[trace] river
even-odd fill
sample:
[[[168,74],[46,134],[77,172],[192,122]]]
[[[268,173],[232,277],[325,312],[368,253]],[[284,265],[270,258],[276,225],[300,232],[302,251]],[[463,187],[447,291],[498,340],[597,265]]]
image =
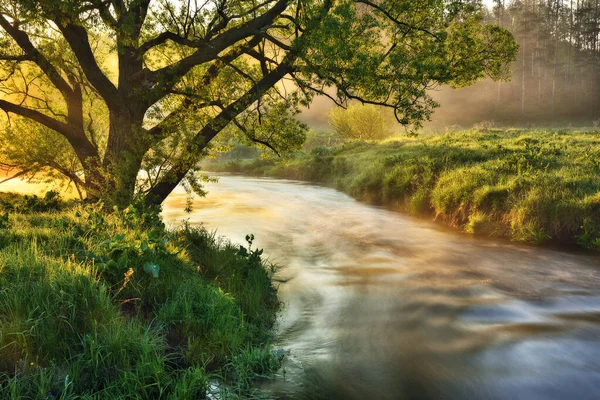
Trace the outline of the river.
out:
[[[261,383],[261,387],[280,399],[600,399],[600,258],[591,254],[579,254],[484,239],[442,229],[435,224],[362,203],[331,189],[300,182],[224,175],[216,183],[208,184],[208,197],[194,200],[194,212],[184,214],[186,194],[178,189],[166,202],[163,217],[173,225],[186,218],[241,244],[248,233],[256,235],[255,246],[263,248],[270,261],[282,266],[277,274],[284,308],[278,325],[276,346],[289,352],[277,378]]]

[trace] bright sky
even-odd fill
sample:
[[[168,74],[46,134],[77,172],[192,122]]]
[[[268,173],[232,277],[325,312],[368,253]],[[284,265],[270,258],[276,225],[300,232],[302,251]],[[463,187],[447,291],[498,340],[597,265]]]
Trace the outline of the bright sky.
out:
[[[31,183],[18,179],[14,179],[0,184],[0,192],[16,192],[26,194],[34,194],[43,195],[47,190],[58,190],[64,198],[71,198],[76,196],[76,191],[72,188],[67,189],[63,186],[59,186],[48,183]],[[7,177],[4,171],[0,170],[0,182],[4,180]]]
[[[483,0],[483,4],[488,8],[491,9],[494,5],[494,4],[493,0]]]

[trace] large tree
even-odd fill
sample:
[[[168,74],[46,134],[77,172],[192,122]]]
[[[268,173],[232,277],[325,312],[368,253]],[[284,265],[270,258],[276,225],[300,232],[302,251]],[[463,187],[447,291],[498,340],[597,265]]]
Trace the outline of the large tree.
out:
[[[486,75],[502,79],[517,50],[511,35],[500,27],[483,24],[478,3],[442,0],[117,0],[4,0],[0,6],[0,107],[7,115],[0,141],[1,162],[24,173],[36,173],[54,169],[81,186],[90,198],[104,198],[118,204],[128,204],[136,194],[144,197],[148,203],[161,203],[182,180],[193,179],[192,173],[207,145],[222,131],[238,131],[251,140],[279,152],[302,142],[303,126],[294,121],[294,113],[317,95],[327,95],[340,104],[352,100],[394,108],[398,122],[412,126],[427,118],[435,104],[426,93],[437,84],[467,85]],[[38,143],[47,142],[44,155],[31,160]],[[53,148],[59,149],[62,154],[46,155]]]

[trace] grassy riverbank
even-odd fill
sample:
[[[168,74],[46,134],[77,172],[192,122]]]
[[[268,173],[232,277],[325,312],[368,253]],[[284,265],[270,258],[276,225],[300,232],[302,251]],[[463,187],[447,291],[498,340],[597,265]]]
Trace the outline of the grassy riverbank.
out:
[[[539,243],[553,241],[578,244],[583,247],[600,249],[600,133],[588,131],[558,131],[488,130],[484,131],[466,131],[381,142],[352,142],[334,147],[318,147],[291,160],[277,161],[260,159],[209,164],[207,169],[312,181],[332,186],[360,200],[390,206],[420,216],[432,216],[447,225],[478,234],[507,237],[518,242]]]
[[[142,212],[133,208],[107,213],[99,206],[65,205],[52,194],[43,199],[2,194],[0,198],[0,399],[40,398],[51,399],[99,398],[106,399],[189,399],[204,398],[213,381],[221,382],[227,398],[250,396],[250,383],[254,378],[266,375],[278,368],[281,359],[267,347],[279,304],[271,278],[273,269],[263,263],[258,252],[221,242],[204,230],[185,226],[175,230],[166,230],[156,212]]]

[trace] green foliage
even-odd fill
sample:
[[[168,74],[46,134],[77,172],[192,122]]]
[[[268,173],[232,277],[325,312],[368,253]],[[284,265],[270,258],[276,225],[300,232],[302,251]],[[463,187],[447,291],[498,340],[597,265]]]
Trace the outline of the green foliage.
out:
[[[379,109],[372,105],[365,105],[351,104],[347,109],[335,108],[329,113],[329,124],[334,132],[341,138],[348,140],[378,140],[385,139],[393,134],[389,125],[389,118]]]
[[[7,211],[13,211],[26,213],[35,212],[41,212],[58,211],[62,209],[65,205],[59,193],[51,190],[45,193],[44,197],[39,197],[36,195],[17,195],[0,193],[0,209],[3,209]]]
[[[6,165],[19,168],[21,178],[42,182],[58,182],[65,183],[73,181],[69,176],[73,177],[83,169],[76,155],[66,139],[56,132],[46,128],[41,125],[22,118],[12,118],[10,123],[0,120],[0,166]],[[3,70],[0,66],[0,75]]]
[[[278,309],[280,304],[276,295],[277,289],[271,282],[277,266],[271,265],[266,269],[260,259],[262,251],[258,249],[252,250],[238,246],[234,246],[212,235],[208,235],[202,230],[187,226],[182,230],[178,232],[179,242],[183,242],[189,255],[198,263],[198,271],[206,280],[217,283],[226,293],[231,294],[248,319],[262,326],[272,326],[275,322],[273,310]],[[221,251],[211,251],[216,248]]]
[[[231,374],[234,376],[246,386],[250,385],[252,380],[257,376],[262,377],[268,377],[272,371],[280,368],[283,357],[283,352],[275,352],[263,349],[255,348],[248,348],[248,349],[232,358],[228,366]]]
[[[583,221],[583,225],[581,226],[582,232],[577,238],[578,244],[584,247],[594,249],[600,249],[600,227],[598,223],[592,218],[586,217]]]
[[[239,136],[242,141],[250,144],[254,143],[267,149],[272,149],[279,155],[288,155],[299,149],[303,144],[306,138],[307,125],[299,122],[295,117],[301,111],[289,102],[270,102],[269,106],[264,110],[264,114],[260,116],[249,115],[238,122]]]
[[[517,46],[506,29],[484,23],[484,11],[479,3],[441,0],[323,1],[314,0],[249,2],[208,0],[204,2],[150,1],[115,6],[112,2],[59,0],[14,0],[0,5],[2,97],[0,107],[11,118],[0,120],[0,166],[17,169],[29,178],[63,179],[74,184],[81,194],[125,206],[138,197],[147,197],[148,203],[158,204],[183,180],[193,187],[198,164],[215,138],[224,135],[270,149],[281,156],[296,152],[304,142],[307,128],[294,117],[318,95],[324,93],[343,105],[355,100],[388,108],[403,125],[418,126],[431,115],[437,104],[431,97],[428,89],[441,84],[463,87],[487,76],[496,79],[506,78],[509,64],[515,59]],[[368,106],[359,111],[351,128],[340,130],[353,138],[381,138],[387,134],[383,118]]]
[[[156,211],[132,207],[108,211],[100,204],[46,213],[11,213],[8,225],[0,230],[0,398],[136,398],[204,398],[209,388],[209,381],[220,380],[242,397],[248,392],[252,379],[272,372],[280,365],[270,359],[276,355],[266,347],[279,305],[276,288],[272,284],[273,267],[266,267],[257,250],[251,250],[249,255],[239,255],[237,247],[217,239],[202,229],[185,226],[174,231],[166,230]],[[156,276],[147,265],[159,265],[160,271]],[[244,374],[238,373],[244,362],[250,367]]]
[[[439,221],[472,233],[508,237],[516,241],[531,243],[559,241],[597,249],[600,231],[600,169],[598,162],[600,139],[597,131],[550,131],[488,130],[486,131],[465,131],[376,143],[358,141],[335,147],[314,149],[311,153],[278,163],[249,163],[251,173],[314,181],[331,185],[360,199],[405,210],[416,215],[432,215]],[[245,163],[235,165],[237,172],[245,172]],[[229,169],[228,164],[220,168]]]
[[[9,213],[7,212],[3,212],[5,213],[0,214],[0,229],[4,229],[8,228],[9,224]]]

